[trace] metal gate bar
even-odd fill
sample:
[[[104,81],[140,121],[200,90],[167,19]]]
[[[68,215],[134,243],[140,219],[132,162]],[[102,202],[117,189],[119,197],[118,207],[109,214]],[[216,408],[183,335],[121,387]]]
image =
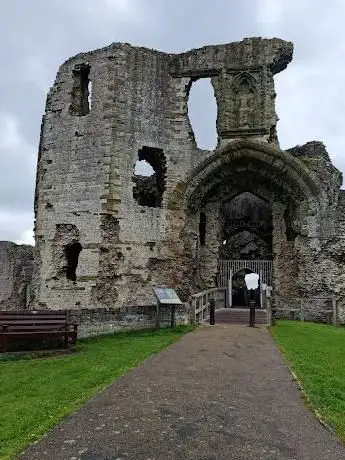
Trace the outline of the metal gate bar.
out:
[[[257,273],[261,276],[261,282],[271,286],[272,284],[272,280],[273,260],[219,260],[218,281],[218,287],[223,288],[227,288],[229,278],[237,272],[245,268]]]
[[[227,291],[227,306],[232,307],[232,276],[237,272],[243,269],[248,269],[260,275],[260,283],[264,283],[267,285],[272,286],[272,282],[273,260],[220,260],[219,263],[217,285],[218,283],[218,288],[225,288]],[[260,293],[260,300],[262,305],[262,293]]]

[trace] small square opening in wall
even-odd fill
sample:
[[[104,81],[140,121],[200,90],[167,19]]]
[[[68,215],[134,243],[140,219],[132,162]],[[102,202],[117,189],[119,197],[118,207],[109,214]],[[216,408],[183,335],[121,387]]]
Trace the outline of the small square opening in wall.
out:
[[[69,111],[72,115],[81,116],[87,115],[90,111],[91,107],[92,89],[92,85],[91,81],[89,77],[91,67],[87,64],[81,64],[76,66],[75,66],[72,72],[73,80],[73,86],[71,96],[71,103]]]
[[[155,207],[162,207],[163,195],[165,190],[166,174],[166,160],[162,149],[144,146],[138,151],[138,157],[134,167],[133,178],[134,185],[133,190],[133,196],[140,206]]]

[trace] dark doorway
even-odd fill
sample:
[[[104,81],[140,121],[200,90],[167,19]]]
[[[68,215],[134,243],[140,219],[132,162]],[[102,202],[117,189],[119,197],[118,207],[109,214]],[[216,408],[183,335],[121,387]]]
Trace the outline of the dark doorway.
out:
[[[232,277],[232,293],[231,291],[232,299],[232,307],[239,308],[245,308],[249,307],[249,303],[248,292],[246,288],[245,279],[245,275],[253,272],[249,269],[244,268],[236,272]],[[260,282],[259,286],[254,295],[255,304],[255,308],[261,308],[260,295]]]
[[[77,242],[76,242],[68,244],[65,248],[65,254],[67,262],[66,271],[66,275],[67,279],[74,281],[76,281],[76,271],[78,264],[79,259],[79,255],[82,249],[81,243]]]

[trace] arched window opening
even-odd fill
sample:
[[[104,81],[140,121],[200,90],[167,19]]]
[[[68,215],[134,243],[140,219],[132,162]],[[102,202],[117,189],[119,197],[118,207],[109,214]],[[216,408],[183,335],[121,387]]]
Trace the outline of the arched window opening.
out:
[[[201,246],[205,246],[206,240],[206,214],[203,212],[200,213],[199,230],[199,236],[200,244]]]
[[[189,93],[188,102],[188,113],[197,147],[201,149],[212,150],[216,147],[218,138],[216,125],[217,117],[217,102],[215,96],[213,87],[210,78],[202,78],[192,83]]]
[[[162,149],[144,146],[138,152],[138,158],[134,167],[133,180],[134,184],[133,191],[133,196],[140,206],[155,207],[162,207],[163,195],[165,190],[166,174],[166,160]]]
[[[76,272],[78,264],[79,259],[79,255],[82,249],[81,243],[77,242],[76,242],[68,244],[65,248],[65,255],[67,263],[66,270],[66,278],[72,281],[76,281]]]

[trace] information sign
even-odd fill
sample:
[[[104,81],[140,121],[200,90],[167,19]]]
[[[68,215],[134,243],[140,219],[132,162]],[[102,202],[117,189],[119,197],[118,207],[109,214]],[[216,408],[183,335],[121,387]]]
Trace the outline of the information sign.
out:
[[[165,305],[181,305],[182,303],[175,290],[171,288],[156,287],[155,289],[154,287],[154,292],[160,304]]]

